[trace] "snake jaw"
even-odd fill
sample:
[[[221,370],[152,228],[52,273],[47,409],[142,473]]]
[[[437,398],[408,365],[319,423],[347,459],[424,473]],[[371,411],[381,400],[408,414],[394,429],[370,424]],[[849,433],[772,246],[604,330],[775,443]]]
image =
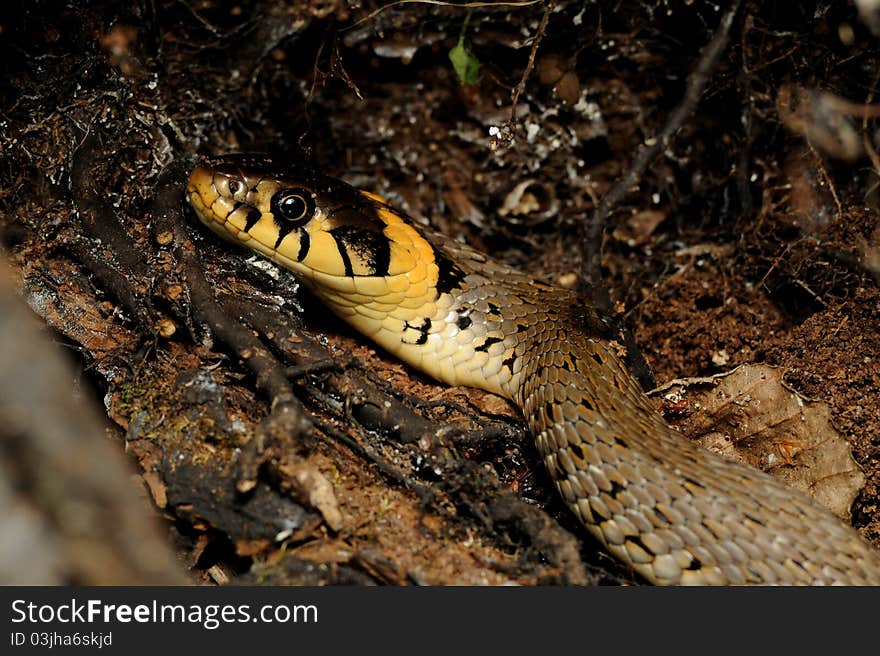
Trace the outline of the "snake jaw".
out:
[[[222,236],[229,238],[229,232],[222,228],[234,207],[229,199],[222,197],[217,188],[214,172],[205,166],[199,165],[191,172],[187,185],[187,198],[201,222]]]

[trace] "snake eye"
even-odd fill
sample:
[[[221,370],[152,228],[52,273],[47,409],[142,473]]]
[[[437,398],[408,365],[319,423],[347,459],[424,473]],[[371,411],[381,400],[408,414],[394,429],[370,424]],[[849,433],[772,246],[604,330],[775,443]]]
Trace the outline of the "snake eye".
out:
[[[297,226],[307,223],[312,217],[315,211],[315,203],[310,193],[303,189],[282,189],[272,197],[271,206],[273,214],[280,219]]]

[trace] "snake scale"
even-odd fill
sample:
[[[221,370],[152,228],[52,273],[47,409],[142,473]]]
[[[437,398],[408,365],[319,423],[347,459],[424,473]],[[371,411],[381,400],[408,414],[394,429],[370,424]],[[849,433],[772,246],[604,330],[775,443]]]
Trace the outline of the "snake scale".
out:
[[[399,359],[447,384],[480,387],[508,398],[519,407],[534,435],[540,455],[567,506],[610,553],[655,584],[813,584],[880,585],[880,556],[857,532],[807,496],[757,470],[733,462],[693,444],[663,421],[626,369],[613,344],[601,335],[599,318],[574,292],[547,284],[420,226],[377,196],[305,168],[278,164],[258,154],[203,158],[190,175],[186,195],[200,220],[221,236],[247,246],[287,268],[335,313]]]

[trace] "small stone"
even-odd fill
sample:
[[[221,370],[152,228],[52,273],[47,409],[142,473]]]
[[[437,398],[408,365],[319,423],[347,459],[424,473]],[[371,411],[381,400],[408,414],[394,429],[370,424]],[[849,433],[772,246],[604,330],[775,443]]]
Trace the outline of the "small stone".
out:
[[[161,337],[166,339],[170,337],[175,334],[176,330],[176,324],[172,320],[168,319],[164,319],[159,322],[158,327],[158,332]]]
[[[171,284],[166,288],[165,293],[166,297],[170,300],[174,301],[178,300],[183,293],[184,289],[183,285],[177,284]]]

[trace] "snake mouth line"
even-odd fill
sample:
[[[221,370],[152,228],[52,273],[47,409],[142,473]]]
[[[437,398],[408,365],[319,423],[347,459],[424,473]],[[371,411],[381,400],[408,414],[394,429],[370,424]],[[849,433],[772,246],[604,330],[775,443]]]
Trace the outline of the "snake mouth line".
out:
[[[202,223],[226,239],[233,241],[247,241],[251,239],[247,229],[252,225],[250,218],[243,219],[244,225],[240,226],[232,220],[236,213],[243,211],[248,218],[255,213],[259,216],[259,209],[246,202],[236,200],[228,194],[222,192],[223,183],[228,185],[233,176],[220,176],[210,169],[200,165],[195,168],[188,179],[186,195],[197,216]]]
[[[218,215],[212,209],[213,204],[220,196],[213,179],[213,173],[201,166],[197,166],[190,174],[187,185],[187,197],[200,221],[209,226],[215,222],[223,224],[227,219]]]
[[[222,219],[215,214],[205,205],[204,200],[197,190],[188,190],[187,197],[196,215],[202,223],[210,227],[214,223],[225,223],[225,219]]]
[[[234,181],[245,185],[245,176],[241,173],[218,172],[207,166],[198,165],[191,173],[187,183],[186,196],[200,222],[226,241],[240,244],[247,243],[248,247],[287,268],[294,266],[295,262],[259,239],[250,234],[254,214],[259,218],[262,214],[257,206],[251,203],[237,200],[231,194],[223,193],[223,187]]]

